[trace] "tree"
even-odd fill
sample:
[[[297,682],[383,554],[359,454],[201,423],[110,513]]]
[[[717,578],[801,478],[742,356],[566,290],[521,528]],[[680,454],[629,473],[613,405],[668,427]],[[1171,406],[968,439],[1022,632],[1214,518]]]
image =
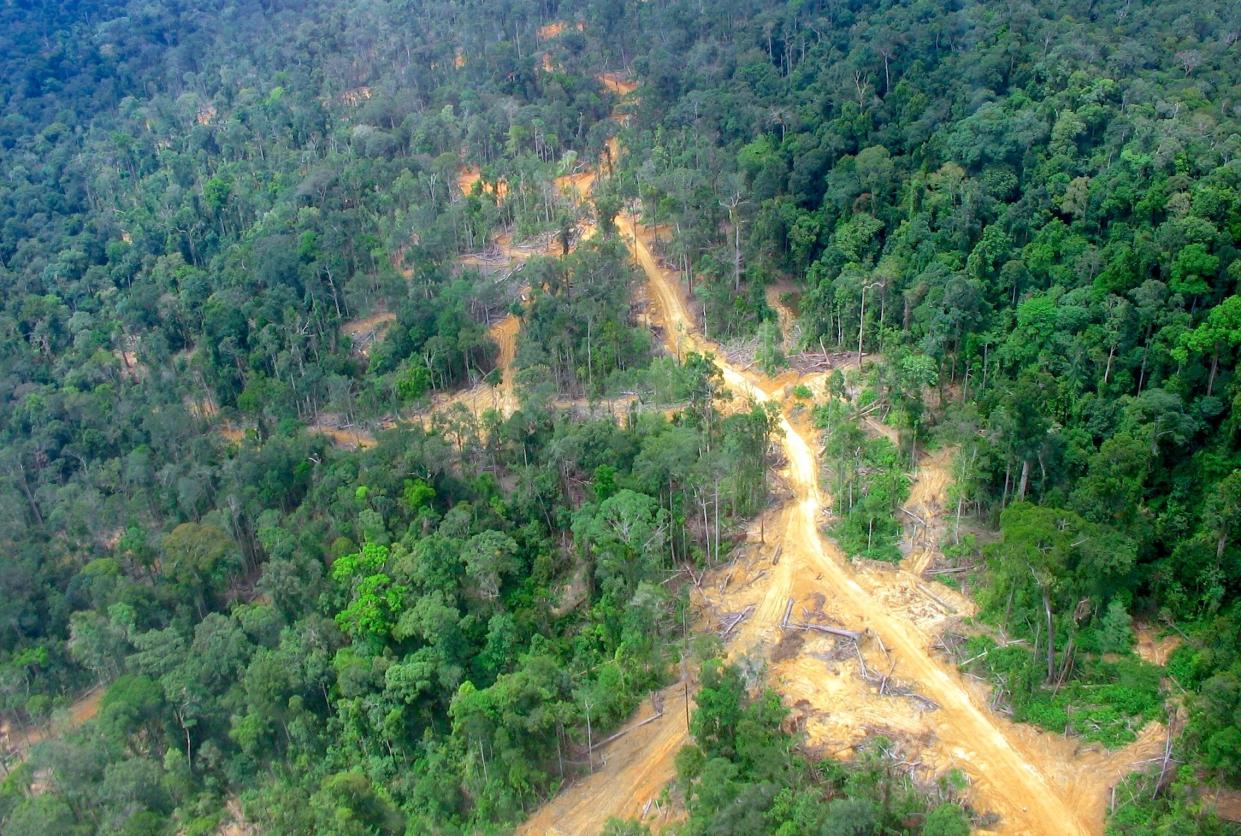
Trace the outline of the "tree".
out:
[[[124,744],[132,753],[139,754],[147,752],[146,746],[159,742],[158,730],[165,704],[163,693],[158,683],[148,677],[137,675],[125,675],[117,679],[108,689],[100,703],[99,714],[99,726],[112,738]]]
[[[759,326],[758,335],[758,345],[755,356],[755,362],[766,375],[773,376],[782,368],[787,365],[787,360],[782,349],[782,337],[778,323],[768,318]]]
[[[1210,310],[1205,320],[1193,330],[1182,333],[1178,345],[1172,351],[1173,356],[1179,363],[1185,363],[1190,355],[1210,355],[1211,363],[1207,386],[1207,396],[1212,395],[1221,355],[1241,347],[1241,296],[1232,296]]]
[[[668,514],[653,497],[624,488],[594,508],[587,506],[573,525],[574,538],[595,557],[594,575],[602,588],[617,584],[630,591],[634,590],[640,581],[650,578],[662,563],[668,532]]]
[[[1007,595],[1008,603],[1002,605],[1008,622],[1014,607],[1042,621],[1034,644],[1045,647],[1047,683],[1062,682],[1073,660],[1073,637],[1081,621],[1102,609],[1102,602],[1121,591],[1120,585],[1136,563],[1136,544],[1119,533],[1094,525],[1067,510],[1017,503],[1005,509],[1000,518],[1003,540],[988,548],[989,561],[994,573],[991,602],[995,605]],[[1070,635],[1065,647],[1063,667],[1056,669],[1057,630],[1066,627]]]
[[[493,603],[498,599],[504,577],[513,574],[518,568],[517,558],[518,546],[512,538],[498,531],[485,531],[470,538],[462,548],[461,555],[468,577],[474,582],[476,593],[484,602]]]
[[[242,564],[235,544],[224,532],[213,526],[194,523],[182,523],[166,536],[162,544],[167,577],[192,598],[200,618],[206,616],[208,607],[225,588]]]
[[[1170,286],[1173,291],[1192,298],[1196,307],[1199,298],[1209,292],[1210,288],[1209,280],[1215,277],[1220,263],[1219,258],[1209,253],[1205,245],[1200,243],[1191,243],[1178,252],[1172,266]]]
[[[961,808],[954,804],[944,803],[931,810],[923,821],[922,836],[968,836],[970,829],[969,819]]]
[[[383,640],[390,634],[409,593],[408,587],[395,581],[386,570],[389,557],[388,547],[367,541],[361,551],[340,557],[332,565],[331,573],[334,581],[348,593],[348,603],[335,616],[336,623],[348,634],[358,639]]]
[[[403,832],[404,826],[398,811],[385,796],[359,771],[337,772],[325,778],[317,791],[309,801],[315,816],[316,830],[349,836],[371,834],[398,834]]]

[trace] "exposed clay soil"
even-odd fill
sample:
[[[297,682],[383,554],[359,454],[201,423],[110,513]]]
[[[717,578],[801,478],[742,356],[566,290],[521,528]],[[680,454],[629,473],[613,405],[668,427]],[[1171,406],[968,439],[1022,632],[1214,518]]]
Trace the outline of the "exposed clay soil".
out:
[[[605,88],[619,95],[624,96],[636,91],[638,83],[630,79],[619,73],[604,73],[599,78]]]
[[[27,729],[15,729],[6,721],[0,723],[0,750],[6,754],[5,760],[10,767],[24,760],[30,749],[36,744],[52,737],[61,735],[85,723],[97,714],[105,689],[97,686],[80,697],[66,710],[55,714],[50,721],[42,725]]]
[[[922,458],[906,509],[924,521],[911,535],[911,554],[902,567],[851,563],[820,531],[826,502],[818,483],[817,438],[804,421],[782,412],[785,503],[748,532],[751,540],[765,539],[731,564],[708,573],[694,596],[699,629],[717,629],[727,615],[753,607],[752,615],[727,637],[728,655],[768,660],[768,680],[794,709],[809,748],[843,759],[865,738],[879,733],[898,740],[916,777],[926,779],[959,767],[970,781],[965,799],[978,811],[998,814],[997,833],[1102,833],[1109,789],[1137,762],[1160,752],[1166,732],[1160,724],[1147,725],[1133,744],[1112,753],[1011,722],[987,708],[987,688],[966,679],[932,649],[938,630],[973,611],[973,604],[954,590],[921,577],[942,536],[952,451],[943,450]],[[648,804],[674,772],[674,757],[686,738],[684,719],[665,716],[606,747],[607,766],[571,785],[537,812],[521,832],[598,833],[611,816],[631,817],[646,811],[645,822],[659,830],[668,811],[653,813]],[[728,363],[719,347],[702,337],[688,310],[679,276],[664,269],[652,255],[653,232],[625,216],[616,219],[619,231],[645,274],[668,350],[678,357],[688,350],[715,353],[728,386],[745,399],[783,401],[784,393],[803,378],[786,373],[774,380]],[[790,600],[794,602],[790,621],[835,625],[865,633],[857,646],[811,630],[800,633],[801,643],[790,642],[782,623]],[[892,429],[876,423],[872,430],[892,437]]]
[[[566,24],[562,21],[553,21],[540,27],[537,34],[540,40],[548,40],[559,36],[566,29]]]
[[[1155,628],[1148,624],[1140,623],[1135,625],[1135,632],[1137,641],[1135,650],[1140,658],[1151,664],[1162,667],[1166,665],[1170,656],[1183,642],[1182,638],[1175,634],[1159,636]]]
[[[458,172],[458,185],[462,194],[467,196],[472,194],[476,183],[482,182],[483,193],[493,194],[500,203],[505,199],[508,193],[508,184],[502,180],[495,182],[482,181],[481,169],[471,166],[464,166]]]

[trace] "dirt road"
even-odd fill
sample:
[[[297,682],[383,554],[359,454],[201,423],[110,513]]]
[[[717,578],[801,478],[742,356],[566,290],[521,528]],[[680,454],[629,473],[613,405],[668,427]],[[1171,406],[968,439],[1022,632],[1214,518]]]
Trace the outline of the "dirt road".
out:
[[[899,614],[892,612],[856,579],[839,550],[819,536],[819,520],[824,505],[818,483],[818,460],[805,436],[782,413],[783,445],[788,464],[786,476],[794,497],[784,541],[785,575],[795,569],[815,572],[830,615],[854,629],[867,629],[889,650],[903,678],[915,684],[919,692],[939,706],[934,723],[937,736],[954,753],[971,777],[974,795],[982,805],[1001,812],[1009,832],[1084,834],[1097,830],[1081,818],[1079,811],[1068,805],[1044,777],[1038,766],[1005,735],[999,720],[975,703],[956,670],[929,653],[930,637]],[[727,383],[736,393],[762,401],[770,400],[764,379],[729,364],[719,349],[696,333],[677,280],[657,264],[646,241],[629,218],[619,224],[662,309],[671,350],[714,351]],[[786,598],[782,591],[776,595],[767,594],[753,621],[778,630]]]
[[[789,500],[762,529],[767,542],[723,576],[723,570],[710,574],[696,603],[706,619],[753,604],[756,611],[729,640],[729,655],[758,652],[770,659],[769,678],[806,730],[808,744],[846,758],[850,746],[873,732],[894,736],[930,775],[960,767],[971,782],[966,797],[980,811],[999,814],[999,833],[1102,833],[1106,791],[1162,738],[1161,726],[1150,724],[1130,747],[1110,753],[1091,748],[1082,752],[1072,740],[1014,724],[988,710],[986,690],[964,680],[953,665],[934,655],[935,632],[949,617],[971,613],[972,604],[954,591],[922,579],[920,573],[938,545],[951,457],[945,450],[924,459],[906,508],[930,523],[906,568],[854,566],[820,532],[825,504],[820,488],[812,430],[782,402],[781,423]],[[605,768],[571,786],[545,806],[522,828],[522,832],[598,832],[610,816],[631,816],[659,791],[652,779],[672,774],[674,753],[686,739],[684,725],[664,717],[643,737],[619,740]],[[778,401],[789,380],[774,381],[728,363],[719,347],[699,334],[676,275],[663,269],[651,252],[652,232],[621,215],[616,226],[645,274],[669,352],[681,358],[686,351],[713,352],[728,386],[742,397]],[[822,639],[798,637],[794,647],[780,625],[790,599],[798,610],[867,633],[857,659],[872,670],[886,670],[915,697],[882,695],[854,672],[855,661],[834,658]]]

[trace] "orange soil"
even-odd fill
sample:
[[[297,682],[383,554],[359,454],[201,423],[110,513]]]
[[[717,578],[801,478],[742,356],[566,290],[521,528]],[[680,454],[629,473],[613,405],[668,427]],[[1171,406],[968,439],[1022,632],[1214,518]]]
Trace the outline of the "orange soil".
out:
[[[797,315],[795,311],[782,301],[781,297],[788,293],[798,294],[798,288],[790,281],[784,280],[770,285],[765,288],[765,298],[769,307],[776,311],[782,334],[786,336],[786,349],[791,348],[788,344],[787,336],[793,334],[796,326]]]
[[[257,836],[260,832],[259,828],[246,820],[238,798],[234,795],[226,801],[225,809],[228,815],[228,820],[222,823],[216,831],[219,836]]]
[[[196,399],[187,399],[186,406],[191,415],[205,422],[212,422],[219,414],[219,408],[215,403],[205,399],[200,398]],[[225,420],[217,423],[214,429],[216,435],[233,444],[239,444],[245,439],[245,429]]]
[[[573,784],[550,803],[544,805],[517,830],[523,834],[567,834],[599,833],[608,817],[641,818],[648,825],[657,828],[666,821],[670,811],[667,807],[657,809],[655,803],[666,784],[675,777],[675,755],[687,741],[684,684],[677,683],[662,690],[663,712],[659,719],[631,731],[603,749],[595,749],[596,767],[592,775]],[[636,713],[631,726],[653,715],[652,705],[644,704]]]
[[[137,357],[135,351],[115,349],[113,354],[121,363],[120,374],[124,379],[135,381],[144,379],[148,374],[148,368]]]
[[[520,319],[511,313],[489,327],[489,334],[498,344],[497,367],[502,379],[498,387],[484,382],[463,390],[436,396],[427,414],[412,417],[427,426],[432,415],[443,412],[456,404],[462,404],[476,417],[493,408],[505,417],[511,416],[518,406],[514,389],[512,365],[516,350],[516,340],[520,325]]]
[[[637,82],[626,78],[622,75],[618,73],[605,73],[599,76],[599,78],[605,88],[619,95],[624,96],[634,92],[638,86]]]
[[[1135,624],[1135,632],[1137,640],[1136,651],[1139,657],[1151,664],[1162,667],[1166,665],[1169,657],[1183,642],[1182,637],[1175,635],[1168,635],[1161,638],[1157,637],[1154,628],[1148,624]]]
[[[951,618],[972,613],[972,604],[957,592],[899,567],[850,564],[837,547],[819,535],[826,504],[818,483],[817,442],[811,429],[780,413],[786,467],[782,475],[791,496],[785,506],[762,521],[767,544],[708,574],[695,602],[708,623],[752,605],[755,611],[728,637],[728,654],[768,658],[786,634],[780,625],[790,598],[795,603],[793,620],[829,621],[866,633],[854,658],[834,650],[834,640],[807,631],[800,645],[769,666],[767,679],[781,692],[805,729],[808,745],[835,757],[847,756],[856,743],[875,732],[893,737],[923,778],[960,767],[971,781],[966,797],[978,810],[999,813],[1002,833],[1102,833],[1107,791],[1135,762],[1160,748],[1164,732],[1157,723],[1146,726],[1135,743],[1115,753],[1080,747],[1077,741],[1014,724],[988,710],[986,689],[971,683],[931,648],[938,630]],[[674,770],[674,755],[685,738],[684,724],[664,717],[607,748],[609,768],[578,781],[539,810],[522,832],[599,832],[608,818],[640,812]],[[717,345],[701,337],[688,311],[679,277],[661,268],[650,251],[651,230],[640,230],[632,218],[621,216],[616,225],[648,279],[650,297],[657,302],[669,351],[679,357],[687,350],[715,353],[727,385],[737,394],[759,401],[780,400],[797,375],[786,373],[775,381],[728,363]],[[907,508],[925,520],[938,519],[920,543],[919,565],[936,549],[935,524],[941,528],[951,453],[943,451],[926,458],[915,481]],[[859,659],[892,682],[934,702],[935,711],[905,696],[880,695],[877,687],[858,677]],[[657,737],[648,747],[641,732]],[[893,435],[891,428],[875,425],[877,431]]]
[[[873,433],[887,438],[892,444],[899,447],[900,443],[899,434],[896,428],[882,422],[873,417],[869,416],[863,420],[864,426]]]
[[[1241,822],[1241,790],[1221,789],[1212,792],[1209,802],[1214,808],[1216,813],[1221,819],[1231,822]]]
[[[594,170],[587,170],[557,177],[555,183],[561,191],[574,195],[581,200],[587,198],[596,176]]]
[[[473,193],[474,185],[482,179],[480,170],[476,167],[468,166],[461,168],[458,173],[458,184],[462,194],[467,196]],[[508,193],[508,184],[502,180],[497,183],[489,183],[483,180],[483,192],[495,195],[498,201],[503,201]]]
[[[97,686],[89,691],[73,703],[67,711],[57,713],[48,723],[31,729],[17,730],[12,729],[7,722],[0,724],[0,751],[6,755],[5,759],[10,765],[23,761],[32,747],[40,742],[63,734],[82,725],[97,714],[105,689]]]
[[[355,426],[343,426],[343,421],[339,416],[331,415],[325,413],[318,416],[315,422],[307,428],[311,432],[323,435],[331,439],[335,445],[344,449],[368,449],[376,446],[377,441],[372,433],[363,427]]]
[[[538,31],[538,36],[540,40],[546,40],[554,38],[560,35],[566,29],[566,24],[562,21],[554,21],[540,27]]]
[[[454,67],[459,69],[464,67],[466,63],[464,52],[462,48],[457,48],[454,53]]]
[[[955,449],[944,448],[924,457],[918,467],[905,509],[918,517],[917,522],[906,515],[903,521],[909,534],[909,553],[902,562],[902,567],[915,575],[920,575],[928,569],[937,555],[946,529],[943,515]]]

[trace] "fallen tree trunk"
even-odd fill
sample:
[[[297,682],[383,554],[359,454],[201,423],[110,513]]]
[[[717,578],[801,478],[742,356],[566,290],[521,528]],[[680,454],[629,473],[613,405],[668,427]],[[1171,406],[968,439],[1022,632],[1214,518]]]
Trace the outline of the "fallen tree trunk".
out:
[[[746,618],[752,613],[755,608],[754,605],[750,605],[739,613],[735,614],[723,629],[718,633],[721,639],[725,638]]]
[[[619,731],[589,748],[592,753],[596,749],[603,747],[630,732],[655,721],[663,717],[663,713],[661,712]]]
[[[950,614],[956,615],[958,610],[934,594],[922,584],[917,584],[918,589],[931,600]]]
[[[786,629],[789,628],[807,630],[812,630],[844,638],[850,639],[856,642],[864,633],[820,624],[804,622],[786,624]]]
[[[922,518],[907,509],[902,506],[901,511],[910,517],[919,524],[924,527],[927,527],[927,522]]]

